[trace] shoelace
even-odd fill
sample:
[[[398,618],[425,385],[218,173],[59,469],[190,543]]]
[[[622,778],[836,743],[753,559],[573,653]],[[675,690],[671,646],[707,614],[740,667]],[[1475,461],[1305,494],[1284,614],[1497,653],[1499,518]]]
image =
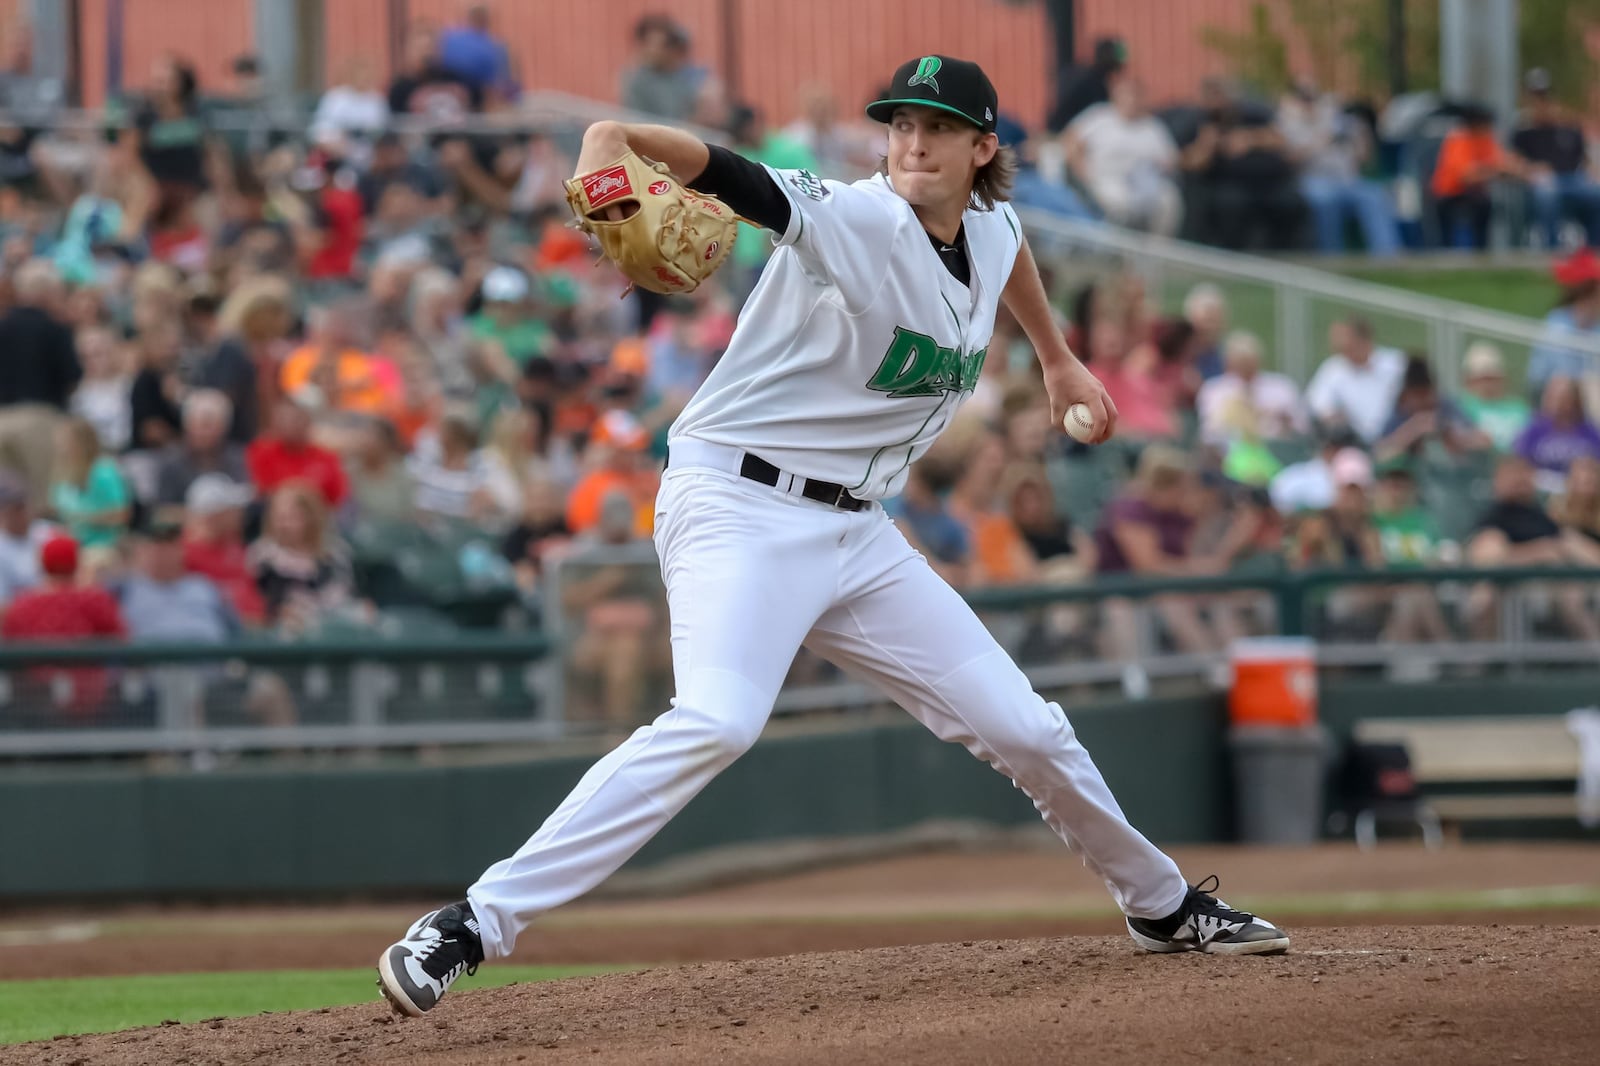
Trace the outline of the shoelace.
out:
[[[473,976],[482,960],[481,950],[462,923],[446,919],[426,929],[427,942],[414,951],[414,957],[423,964],[425,972],[433,973],[425,965],[444,944],[449,943],[461,952],[461,959],[442,974],[433,975],[447,987],[464,972]]]
[[[1195,896],[1190,905],[1193,912],[1217,921],[1235,923],[1243,925],[1251,922],[1256,918],[1253,914],[1235,909],[1218,900],[1213,893],[1221,888],[1219,879],[1214,873],[1194,886]]]

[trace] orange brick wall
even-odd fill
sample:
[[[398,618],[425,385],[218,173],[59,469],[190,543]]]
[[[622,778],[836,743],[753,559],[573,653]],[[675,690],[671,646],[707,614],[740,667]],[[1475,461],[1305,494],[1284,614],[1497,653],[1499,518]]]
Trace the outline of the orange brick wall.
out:
[[[800,90],[816,82],[832,86],[843,107],[858,106],[902,59],[936,50],[977,60],[992,74],[1006,109],[1036,121],[1048,106],[1050,37],[1041,5],[998,0],[810,0],[798,4],[769,0],[735,0],[741,92],[779,123],[792,116]],[[696,60],[720,70],[724,67],[723,0],[496,0],[492,4],[498,31],[512,46],[524,84],[608,100],[616,98],[619,72],[629,58],[633,21],[647,12],[670,11],[691,30]],[[1226,71],[1227,61],[1199,44],[1199,29],[1207,24],[1241,27],[1253,0],[1080,0],[1080,45],[1112,32],[1128,41],[1134,67],[1158,101],[1192,96],[1201,76]],[[126,0],[124,77],[129,86],[142,85],[154,57],[169,49],[195,61],[204,85],[226,85],[228,63],[252,46],[251,0]],[[330,75],[340,74],[356,57],[372,61],[382,81],[388,80],[388,0],[325,0],[325,54]],[[94,105],[105,95],[105,0],[82,0],[85,98]],[[410,18],[448,26],[463,8],[462,0],[409,0]],[[21,0],[0,0],[0,16],[21,6]]]

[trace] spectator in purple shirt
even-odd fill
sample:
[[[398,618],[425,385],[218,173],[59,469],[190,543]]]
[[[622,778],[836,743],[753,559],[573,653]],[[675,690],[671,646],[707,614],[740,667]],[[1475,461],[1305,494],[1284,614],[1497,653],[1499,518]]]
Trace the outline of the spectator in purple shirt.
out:
[[[1099,574],[1141,574],[1165,577],[1222,573],[1248,548],[1259,529],[1260,515],[1245,508],[1211,551],[1202,554],[1194,551],[1195,503],[1200,488],[1185,452],[1164,446],[1150,446],[1141,453],[1138,469],[1127,490],[1107,505],[1094,536]],[[1193,654],[1217,653],[1243,632],[1224,600],[1184,595],[1154,596],[1152,603],[1163,627],[1179,650]],[[1129,601],[1114,597],[1106,602],[1107,654],[1130,663],[1139,657],[1137,618]]]
[[[1537,468],[1540,488],[1547,492],[1560,492],[1568,470],[1574,460],[1585,457],[1600,458],[1600,431],[1585,418],[1580,394],[1575,380],[1564,376],[1555,376],[1546,385],[1540,410],[1517,440],[1513,450]]]

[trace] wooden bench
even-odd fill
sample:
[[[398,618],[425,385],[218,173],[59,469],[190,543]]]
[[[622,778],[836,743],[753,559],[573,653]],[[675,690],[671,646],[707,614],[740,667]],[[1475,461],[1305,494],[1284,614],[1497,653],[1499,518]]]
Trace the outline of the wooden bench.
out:
[[[1420,787],[1563,781],[1571,787],[1563,793],[1452,793],[1427,796],[1427,804],[1442,823],[1490,820],[1575,818],[1577,813],[1576,783],[1580,770],[1579,748],[1561,716],[1529,716],[1525,717],[1451,717],[1416,719],[1366,719],[1358,722],[1353,735],[1362,743],[1392,743],[1404,745],[1409,755],[1413,774]]]

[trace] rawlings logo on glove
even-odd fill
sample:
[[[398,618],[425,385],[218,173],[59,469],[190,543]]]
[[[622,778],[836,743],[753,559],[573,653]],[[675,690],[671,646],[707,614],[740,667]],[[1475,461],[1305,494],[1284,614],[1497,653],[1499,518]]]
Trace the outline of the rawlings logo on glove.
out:
[[[673,178],[662,164],[649,164],[631,151],[615,164],[565,182],[567,198],[581,228],[595,236],[603,252],[634,285],[662,294],[691,293],[727,260],[737,235],[738,220],[722,202],[688,191]],[[607,207],[621,208],[622,219],[607,218]]]

